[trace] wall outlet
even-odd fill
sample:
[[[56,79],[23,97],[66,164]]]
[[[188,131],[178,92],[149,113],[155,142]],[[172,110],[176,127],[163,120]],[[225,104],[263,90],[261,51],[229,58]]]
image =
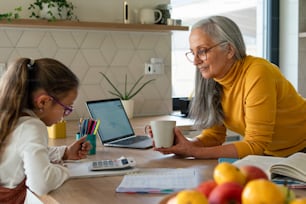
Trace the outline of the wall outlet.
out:
[[[158,64],[150,63],[145,63],[145,72],[146,76],[148,74],[164,74],[164,64],[156,63]]]

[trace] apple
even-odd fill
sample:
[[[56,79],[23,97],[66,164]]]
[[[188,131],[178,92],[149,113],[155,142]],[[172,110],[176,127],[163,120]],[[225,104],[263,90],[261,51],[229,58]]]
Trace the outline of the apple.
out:
[[[252,180],[257,179],[267,179],[268,181],[268,177],[266,173],[260,168],[256,166],[252,165],[245,165],[240,167],[240,171],[245,175],[246,179],[246,183]]]
[[[226,162],[221,162],[223,163],[219,163],[215,168],[213,172],[213,177],[216,182],[218,185],[223,183],[230,182],[235,182],[240,184],[243,185],[245,184],[246,178],[244,174],[242,173],[238,167],[230,163]]]
[[[210,195],[208,198],[209,204],[241,204],[241,197],[243,190],[243,186],[235,182],[226,182],[228,183],[223,183],[214,188],[210,194]]]
[[[218,185],[214,180],[208,180],[203,182],[198,185],[197,190],[204,194],[204,195],[208,198],[213,189]]]

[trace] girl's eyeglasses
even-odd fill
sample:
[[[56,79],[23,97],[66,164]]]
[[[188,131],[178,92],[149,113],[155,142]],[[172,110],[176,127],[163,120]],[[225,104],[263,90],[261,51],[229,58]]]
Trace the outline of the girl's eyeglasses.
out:
[[[68,116],[73,110],[73,106],[69,106],[65,105],[62,103],[57,99],[53,96],[49,95],[55,102],[64,108],[64,116]]]

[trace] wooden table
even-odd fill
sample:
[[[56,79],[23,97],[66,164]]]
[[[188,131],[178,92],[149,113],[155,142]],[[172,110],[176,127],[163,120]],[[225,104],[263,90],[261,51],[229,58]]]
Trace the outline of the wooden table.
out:
[[[102,177],[88,178],[72,179],[67,181],[58,189],[41,198],[46,203],[91,203],[89,204],[100,203],[115,204],[123,203],[144,204],[157,203],[166,195],[158,194],[149,194],[145,195],[141,194],[134,194],[116,193],[115,190],[122,180],[122,176],[112,176],[110,177]],[[203,179],[207,179],[212,177],[212,170],[217,163],[217,160],[206,160],[184,159],[176,157],[172,155],[163,155],[150,149],[144,150],[128,149],[124,148],[104,147],[97,138],[97,151],[96,155],[89,156],[89,159],[95,160],[98,159],[110,159],[117,158],[121,156],[130,156],[135,158],[138,168],[195,168],[201,168],[203,175]],[[173,120],[177,121],[177,124],[183,131],[188,130],[193,130],[192,126],[193,122],[189,119],[170,115],[168,116],[159,116],[135,118],[130,120],[136,134],[144,134],[144,126],[152,120]],[[67,137],[63,139],[49,139],[49,145],[52,146],[57,145],[70,144],[75,138],[75,134],[78,130],[78,121],[67,121]]]
[[[41,198],[44,203],[61,203],[65,204],[76,203],[88,203],[93,204],[97,203],[114,204],[157,204],[166,195],[158,194],[136,194],[116,193],[115,190],[120,183],[123,176],[112,176],[110,177],[102,177],[86,178],[72,179],[67,181],[58,189]],[[203,180],[211,179],[213,170],[217,164],[217,160],[201,160],[190,158],[185,159],[170,155],[163,155],[150,149],[144,150],[128,149],[124,148],[104,147],[97,139],[97,154],[88,157],[93,160],[100,159],[110,159],[117,158],[121,156],[131,156],[135,158],[138,168],[200,168],[201,175]],[[191,129],[192,121],[174,116],[157,116],[155,117],[135,118],[131,120],[131,122],[137,134],[143,133],[144,127],[149,121],[157,119],[172,119],[177,120],[177,124],[183,129],[181,130]],[[67,123],[67,138],[63,139],[49,139],[49,145],[61,145],[71,143],[74,139],[74,135],[77,131],[77,121],[71,121]],[[299,190],[295,192],[300,196],[306,196],[306,192],[302,190]]]
[[[122,180],[122,176],[112,176],[110,177],[100,177],[88,178],[72,179],[67,181],[59,188],[47,195],[59,203],[88,203],[93,204],[97,203],[114,204],[123,204],[121,203],[130,204],[156,204],[166,195],[158,194],[136,194],[116,193],[115,190]],[[203,173],[203,179],[207,179],[212,177],[212,171],[217,162],[216,160],[206,160],[183,159],[172,156],[166,156],[152,150],[153,149],[143,150],[139,150],[105,147],[99,147],[97,150],[97,154],[89,157],[91,159],[95,158],[106,159],[117,158],[123,155],[126,156],[131,156],[135,158],[138,168],[176,168],[180,167],[187,168],[200,168]]]

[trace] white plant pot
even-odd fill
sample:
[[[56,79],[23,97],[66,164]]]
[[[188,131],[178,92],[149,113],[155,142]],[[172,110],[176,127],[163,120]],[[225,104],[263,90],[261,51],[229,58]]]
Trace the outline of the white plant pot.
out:
[[[133,118],[134,106],[134,100],[121,100],[126,113],[129,119]]]
[[[49,13],[49,11],[53,14],[56,19],[66,19],[67,17],[67,13],[66,8],[63,8],[61,12],[61,17],[58,12],[58,8],[56,4],[55,7],[49,8],[48,9],[48,5],[47,3],[43,3],[42,5],[43,9],[41,10],[40,11],[40,17],[42,18],[51,20],[52,18],[52,17]]]

